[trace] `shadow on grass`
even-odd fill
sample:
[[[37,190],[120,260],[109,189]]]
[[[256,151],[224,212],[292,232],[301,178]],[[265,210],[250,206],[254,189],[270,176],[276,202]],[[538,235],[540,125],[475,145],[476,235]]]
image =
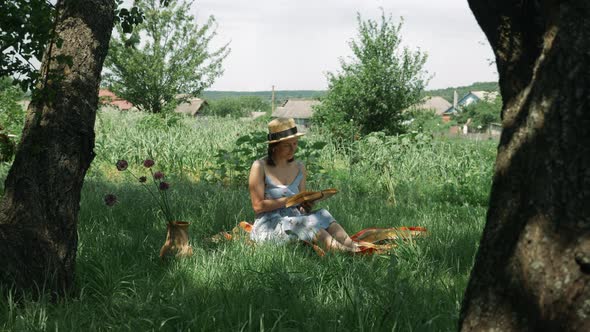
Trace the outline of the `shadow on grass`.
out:
[[[192,258],[164,263],[159,260],[158,254],[165,237],[165,223],[154,214],[157,209],[150,197],[139,185],[120,184],[93,176],[87,179],[83,190],[79,223],[79,246],[77,264],[78,295],[57,304],[28,302],[14,310],[7,304],[0,307],[0,315],[12,318],[0,326],[9,330],[137,330],[144,331],[245,330],[309,330],[426,331],[454,329],[471,259],[470,248],[470,232],[463,232],[449,244],[438,236],[439,242],[420,242],[413,246],[402,246],[394,256],[351,257],[342,255],[330,255],[320,259],[308,248],[293,246],[248,246],[240,242],[209,246],[204,245],[203,239],[223,230],[228,230],[241,220],[254,220],[246,190],[198,184],[171,178],[171,198],[179,219],[191,222],[191,240],[196,252]],[[336,215],[345,215],[355,208],[368,214],[389,215],[393,211],[364,203],[350,207],[335,207]],[[103,195],[116,192],[120,202],[110,209],[103,204]],[[420,217],[416,211],[397,209],[399,219]],[[443,229],[441,233],[453,238],[453,228]]]

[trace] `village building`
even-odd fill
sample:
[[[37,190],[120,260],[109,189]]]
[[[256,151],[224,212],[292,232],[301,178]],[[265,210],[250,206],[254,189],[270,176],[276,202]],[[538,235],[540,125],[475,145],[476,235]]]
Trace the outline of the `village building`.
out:
[[[495,91],[471,91],[458,100],[456,91],[455,90],[453,105],[443,112],[442,117],[443,122],[450,122],[451,117],[461,112],[463,108],[481,101],[492,102],[499,96],[499,92]],[[502,130],[501,124],[493,123],[486,128],[478,128],[477,131],[487,131],[487,134],[491,137],[496,137],[500,135]],[[451,127],[449,132],[452,134],[459,131],[466,136],[470,131],[470,127],[471,119],[467,119],[466,123],[462,125],[460,129]]]
[[[299,131],[305,131],[309,128],[310,124],[310,120],[314,112],[313,107],[320,104],[321,102],[317,100],[297,99],[289,99],[281,106],[276,108],[272,115],[273,118],[293,118],[297,126]]]
[[[99,89],[99,103],[103,105],[113,106],[121,110],[129,110],[133,108],[133,104],[128,101],[117,96],[111,91],[107,89]]]
[[[443,116],[455,114],[459,112],[462,108],[470,105],[477,102],[482,101],[492,102],[500,94],[496,91],[471,91],[461,98],[462,99],[457,100],[457,96],[455,92],[453,105],[443,112]]]
[[[421,102],[405,110],[416,110],[433,111],[436,115],[440,116],[448,109],[452,106],[447,100],[442,97],[438,96],[433,96],[429,97],[424,97]]]
[[[501,135],[502,131],[502,124],[498,123],[490,123],[489,127],[488,128],[488,134],[493,137],[498,137]]]
[[[98,100],[100,104],[105,105],[112,106],[117,108],[122,111],[126,111],[133,108],[133,104],[124,99],[117,96],[111,91],[107,89],[100,89],[98,92]]]
[[[188,99],[178,104],[176,108],[175,107],[175,112],[187,115],[194,117],[202,115],[202,112],[208,105],[207,101],[203,99],[199,98],[188,98]]]

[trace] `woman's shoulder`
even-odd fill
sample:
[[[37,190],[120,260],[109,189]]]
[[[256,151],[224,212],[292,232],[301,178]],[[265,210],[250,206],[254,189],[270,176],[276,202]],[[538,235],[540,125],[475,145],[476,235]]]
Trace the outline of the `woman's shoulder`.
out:
[[[267,163],[266,162],[266,158],[261,158],[253,161],[251,168],[251,169],[255,170],[259,170],[260,172],[265,173]]]
[[[259,166],[264,166],[266,163],[266,157],[265,157],[258,159],[254,160],[252,165],[255,166],[255,165],[261,167]]]
[[[300,160],[296,159],[295,162],[298,168],[302,170],[306,169],[305,168],[305,164]]]

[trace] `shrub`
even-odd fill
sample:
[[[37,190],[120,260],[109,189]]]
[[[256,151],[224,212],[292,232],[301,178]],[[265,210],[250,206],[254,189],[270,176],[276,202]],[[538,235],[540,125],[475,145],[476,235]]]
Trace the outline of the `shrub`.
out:
[[[255,131],[241,136],[236,140],[233,148],[228,150],[224,149],[218,150],[213,159],[203,171],[201,178],[205,181],[216,183],[222,183],[226,185],[235,185],[242,186],[248,184],[248,180],[250,168],[253,162],[267,154],[267,134],[263,131]],[[327,176],[326,171],[320,163],[319,159],[322,149],[327,143],[319,141],[311,143],[305,140],[299,140],[298,149],[295,157],[305,163],[308,175],[308,181],[318,181]]]
[[[401,41],[401,24],[394,24],[391,17],[382,13],[380,22],[369,20],[364,21],[358,16],[359,40],[353,40],[350,44],[353,55],[351,62],[341,61],[342,68],[340,73],[328,73],[329,90],[314,114],[314,122],[326,127],[330,135],[343,141],[354,125],[355,131],[363,135],[376,131],[382,131],[389,135],[403,133],[405,129],[403,123],[405,118],[401,111],[418,102],[427,80],[423,68],[427,56],[419,51],[412,52],[408,48],[400,49]]]
[[[242,96],[238,97],[226,97],[221,99],[209,101],[209,105],[208,109],[204,110],[203,114],[224,117],[228,116],[231,117],[245,117],[249,116],[251,112],[269,112],[271,107],[269,102],[257,96]]]
[[[500,95],[495,99],[490,101],[486,100],[481,101],[469,105],[454,117],[455,122],[462,124],[466,123],[470,118],[472,121],[470,127],[482,129],[486,129],[490,123],[500,123],[501,119],[502,101]]]

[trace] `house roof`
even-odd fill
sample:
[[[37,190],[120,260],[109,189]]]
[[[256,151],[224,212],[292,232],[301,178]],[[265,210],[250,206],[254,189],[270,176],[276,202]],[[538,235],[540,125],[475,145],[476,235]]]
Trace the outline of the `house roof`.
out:
[[[444,111],[441,115],[449,115],[458,113],[459,110],[453,106],[451,105],[449,108]]]
[[[312,117],[313,113],[312,107],[321,103],[320,101],[316,100],[294,99],[288,99],[283,106],[276,108],[272,115],[273,117],[292,118],[307,119]]]
[[[474,96],[477,100],[481,101],[481,100],[490,102],[500,95],[498,91],[470,91],[457,102],[457,107],[453,107],[452,105],[445,110],[442,114],[448,114],[457,113],[461,107],[465,106],[465,102],[470,96]]]
[[[181,103],[176,107],[175,112],[180,113],[189,114],[187,115],[195,116],[203,106],[208,104],[204,99],[196,98],[191,98],[186,101]]]
[[[478,98],[478,99],[483,100],[493,101],[499,94],[497,91],[470,91],[470,94],[472,94]],[[464,99],[466,97],[465,95]]]
[[[117,107],[122,110],[128,110],[132,108],[133,106],[133,104],[126,100],[122,99],[118,99],[110,102],[109,104]]]
[[[114,106],[120,109],[121,110],[128,110],[132,108],[134,105],[130,102],[117,96],[111,91],[107,89],[100,89],[99,92],[99,99],[100,103]]]
[[[106,97],[117,98],[115,94],[111,91],[107,89],[100,89],[99,92],[99,98],[102,97]]]
[[[411,107],[411,108],[415,109],[428,110],[434,110],[437,115],[441,115],[448,109],[452,106],[447,100],[439,96],[434,96],[430,97],[424,97],[420,103]]]

